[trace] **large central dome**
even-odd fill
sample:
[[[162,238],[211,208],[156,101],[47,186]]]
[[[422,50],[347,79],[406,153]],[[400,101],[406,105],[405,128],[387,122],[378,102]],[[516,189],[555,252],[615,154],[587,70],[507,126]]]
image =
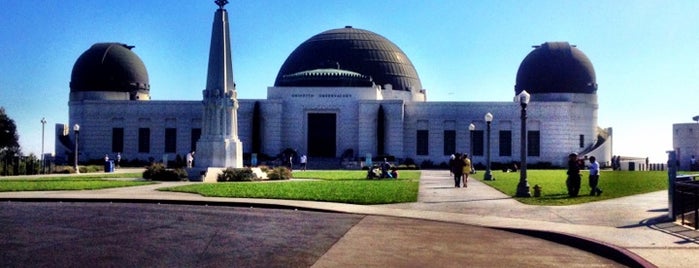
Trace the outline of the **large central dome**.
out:
[[[363,85],[367,83],[341,83],[337,81],[338,77],[345,77],[355,80],[359,77],[366,77],[378,85],[391,84],[394,90],[409,91],[423,90],[417,73],[410,60],[400,48],[384,37],[372,32],[348,26],[344,28],[329,30],[316,35],[305,41],[294,50],[286,60],[280,69],[275,82],[275,87],[310,86],[336,86],[340,84],[359,84]],[[339,76],[335,73],[332,79],[324,79],[319,80],[317,75],[313,76],[307,75],[311,81],[302,78],[310,70],[337,69],[357,74],[351,76],[347,75]],[[322,80],[326,80],[326,84],[318,82]]]

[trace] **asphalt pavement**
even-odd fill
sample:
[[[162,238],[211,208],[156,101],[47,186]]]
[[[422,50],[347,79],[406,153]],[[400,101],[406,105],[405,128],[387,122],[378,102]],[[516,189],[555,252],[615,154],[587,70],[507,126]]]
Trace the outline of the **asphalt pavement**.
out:
[[[323,202],[283,200],[227,198],[210,198],[192,194],[158,191],[157,188],[187,184],[191,182],[168,182],[154,185],[86,191],[0,192],[0,239],[0,266],[70,266],[87,261],[98,266],[143,266],[332,267],[364,267],[368,266],[409,267],[439,266],[444,267],[485,267],[510,266],[527,267],[590,266],[611,267],[622,266],[699,267],[699,233],[667,220],[667,192],[663,191],[572,206],[527,206],[476,180],[469,180],[469,188],[454,188],[448,171],[425,170],[421,179],[418,202],[412,203],[368,206]],[[40,260],[53,260],[53,265]],[[245,214],[253,212],[255,217]]]

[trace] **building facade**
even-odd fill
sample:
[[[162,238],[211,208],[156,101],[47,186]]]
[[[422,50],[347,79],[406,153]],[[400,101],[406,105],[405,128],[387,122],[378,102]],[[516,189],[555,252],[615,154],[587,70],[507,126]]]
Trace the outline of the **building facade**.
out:
[[[268,88],[266,99],[238,99],[238,133],[248,164],[250,154],[275,156],[287,149],[316,158],[360,158],[366,156],[390,155],[400,160],[413,159],[417,164],[427,160],[437,164],[447,161],[450,155],[458,152],[473,153],[473,163],[486,163],[488,137],[484,115],[489,112],[494,116],[490,133],[490,157],[493,162],[507,163],[520,161],[520,104],[515,102],[429,102],[416,70],[405,53],[387,38],[372,32],[348,26],[326,31],[309,38],[292,52],[281,67],[274,85]],[[56,155],[69,161],[74,149],[74,133],[65,129],[80,124],[79,152],[81,160],[97,159],[120,152],[124,159],[171,159],[197,150],[196,143],[202,135],[203,101],[159,101],[150,99],[150,87],[145,65],[132,50],[133,47],[119,43],[100,43],[92,46],[78,58],[72,72],[69,108],[70,123],[56,126]],[[519,67],[513,92],[503,91],[514,96],[525,90],[531,94],[527,124],[528,164],[546,163],[556,166],[564,166],[568,154],[594,155],[602,164],[611,160],[612,128],[603,129],[597,126],[597,85],[593,66],[588,58],[577,48],[565,42],[547,42],[534,48],[524,59]],[[474,131],[469,130],[470,123],[476,126]]]

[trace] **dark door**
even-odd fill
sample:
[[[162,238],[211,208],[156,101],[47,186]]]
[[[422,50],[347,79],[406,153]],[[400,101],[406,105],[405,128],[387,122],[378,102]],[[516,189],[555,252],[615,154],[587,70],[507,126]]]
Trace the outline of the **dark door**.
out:
[[[308,155],[318,157],[336,157],[336,114],[330,113],[313,113],[308,115],[308,126],[307,133]]]

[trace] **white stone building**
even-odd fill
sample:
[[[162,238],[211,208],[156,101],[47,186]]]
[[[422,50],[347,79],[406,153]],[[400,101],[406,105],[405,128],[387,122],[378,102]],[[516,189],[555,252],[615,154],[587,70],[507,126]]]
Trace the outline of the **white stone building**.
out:
[[[698,170],[699,168],[699,143],[699,123],[695,122],[691,123],[681,123],[673,124],[673,148],[675,151],[680,170]],[[694,157],[695,167],[691,166],[693,156]]]
[[[281,67],[274,86],[267,88],[267,99],[238,99],[238,137],[244,145],[245,163],[249,163],[251,154],[275,156],[288,148],[309,156],[311,169],[314,159],[336,159],[347,156],[358,159],[368,154],[373,156],[390,155],[399,160],[413,159],[418,164],[428,160],[436,164],[444,162],[455,152],[473,153],[474,163],[486,163],[487,145],[485,113],[494,114],[490,137],[491,161],[498,163],[518,162],[520,158],[520,105],[514,102],[430,102],[413,65],[401,49],[384,37],[372,32],[347,26],[323,32],[310,38],[294,50]],[[201,101],[159,101],[150,99],[150,87],[145,65],[128,45],[117,43],[97,43],[82,54],[75,63],[71,76],[70,121],[68,125],[57,125],[56,152],[58,157],[68,160],[72,157],[74,133],[64,129],[75,124],[80,124],[79,152],[81,160],[101,159],[107,154],[121,153],[125,160],[172,159],[196,150],[197,141],[201,136],[203,105]],[[517,74],[514,91],[503,90],[503,94],[514,96],[524,90],[531,94],[527,123],[529,164],[546,163],[563,167],[568,154],[594,155],[602,164],[610,161],[612,153],[612,131],[597,126],[597,86],[594,69],[590,61],[579,49],[564,42],[548,42],[534,48],[522,61]],[[472,133],[468,130],[471,122],[477,127]]]

